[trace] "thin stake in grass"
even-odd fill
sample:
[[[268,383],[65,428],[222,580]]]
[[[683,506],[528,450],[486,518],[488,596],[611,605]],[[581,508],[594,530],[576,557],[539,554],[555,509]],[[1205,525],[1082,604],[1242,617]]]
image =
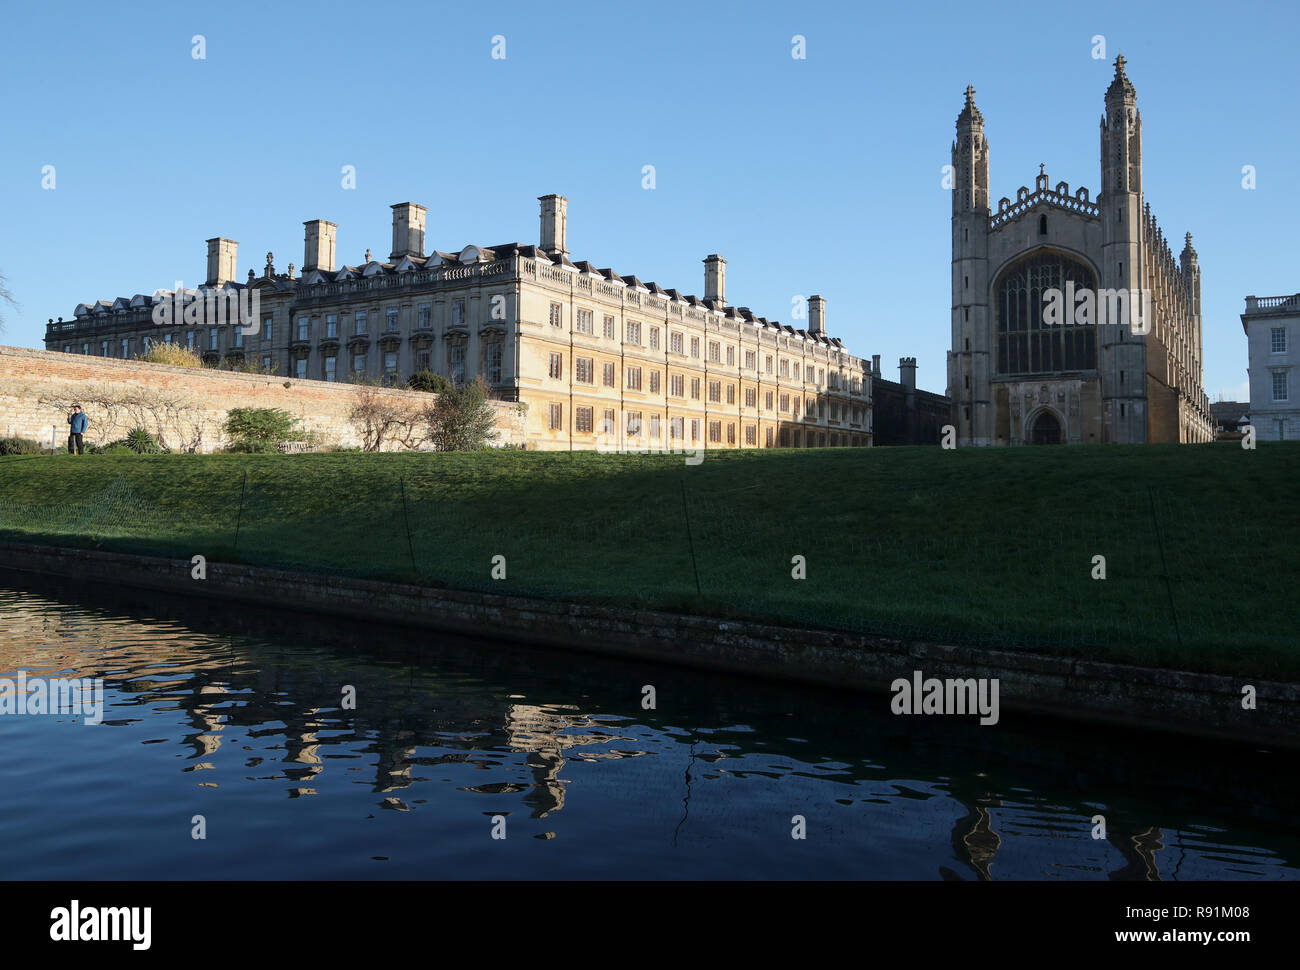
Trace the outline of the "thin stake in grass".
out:
[[[1163,576],[1166,587],[1177,640],[1180,650],[1183,646],[1171,584],[1165,557],[1165,553],[1155,505],[1153,488],[1149,485],[1148,490],[1153,523],[1160,553]]]
[[[404,483],[404,477],[399,477],[399,482],[401,494],[403,513],[406,535],[408,542],[408,550],[410,555],[413,572],[418,573],[412,539],[409,526],[409,516],[406,499]]]
[[[244,504],[247,480],[247,470],[245,469],[243,473],[243,477],[241,487],[241,495],[239,508],[237,514],[237,519],[234,546],[232,550],[232,558],[237,554],[238,539],[242,520],[242,511]]]
[[[681,489],[684,519],[697,591],[697,596],[702,597],[702,593],[691,529],[684,476],[679,481]]]

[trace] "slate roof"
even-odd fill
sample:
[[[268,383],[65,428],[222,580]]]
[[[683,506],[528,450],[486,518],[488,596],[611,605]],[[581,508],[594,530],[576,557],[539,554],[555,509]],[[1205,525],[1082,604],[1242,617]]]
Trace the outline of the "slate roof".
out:
[[[488,247],[474,246],[482,259],[493,260],[514,256],[549,261],[554,265],[643,291],[657,298],[677,301],[692,307],[714,311],[720,309],[716,301],[683,294],[676,289],[660,287],[656,282],[644,283],[634,274],[621,275],[608,268],[597,268],[588,260],[571,261],[567,255],[546,252],[536,245],[520,243],[516,241]],[[435,269],[442,265],[461,265],[461,253],[469,249],[468,245],[459,252],[452,253],[434,250],[427,256],[406,256],[393,260],[373,260],[363,265],[343,264],[333,271],[313,270],[302,274],[318,276],[322,282],[358,277],[397,274],[399,265],[409,272],[412,268]],[[723,311],[728,319],[736,320],[843,349],[842,340],[822,334],[816,335],[756,315],[747,307],[726,306]],[[163,295],[170,296],[171,290],[157,290],[152,295],[136,294],[133,298],[119,297],[116,301],[100,300],[77,306],[76,317],[114,312],[114,303],[122,303],[127,310],[151,306]],[[249,285],[270,286],[281,292],[295,290],[302,280],[279,273],[271,277],[250,275],[250,284],[227,280],[220,288],[203,286],[185,292],[191,294],[214,289],[242,289]]]

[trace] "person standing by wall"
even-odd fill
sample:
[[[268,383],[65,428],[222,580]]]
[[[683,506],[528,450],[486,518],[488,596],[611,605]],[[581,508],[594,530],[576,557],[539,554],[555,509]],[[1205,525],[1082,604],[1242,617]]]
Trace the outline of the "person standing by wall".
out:
[[[84,453],[84,443],[83,436],[88,424],[88,417],[82,410],[80,404],[74,404],[72,412],[68,416],[68,422],[70,429],[68,441],[68,450],[69,454],[75,453],[79,455]]]

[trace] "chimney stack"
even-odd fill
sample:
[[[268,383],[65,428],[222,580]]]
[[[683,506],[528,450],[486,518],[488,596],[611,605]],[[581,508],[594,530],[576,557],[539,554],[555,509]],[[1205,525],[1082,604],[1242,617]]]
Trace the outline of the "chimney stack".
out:
[[[808,333],[815,335],[825,335],[825,314],[826,300],[817,294],[808,298]]]
[[[568,255],[567,244],[567,198],[556,194],[539,197],[541,205],[540,214],[541,220],[540,249],[551,255]]]
[[[901,385],[908,391],[914,392],[916,388],[916,369],[917,367],[916,358],[912,357],[902,357],[899,362],[900,380]]]
[[[206,241],[208,246],[207,257],[207,273],[206,286],[219,286],[234,279],[236,274],[236,259],[238,242],[222,237],[216,237]]]
[[[335,267],[336,224],[320,219],[305,222],[305,238],[303,272],[307,273],[316,270],[333,271]]]
[[[392,205],[392,229],[393,243],[390,258],[395,260],[403,256],[424,257],[426,217],[426,207],[410,202],[406,202]]]
[[[880,354],[872,355],[872,365],[871,370],[873,378],[880,379],[882,375],[880,365]]]
[[[719,307],[725,306],[725,270],[726,260],[716,254],[711,254],[704,259],[705,269],[705,290],[704,299],[712,301]]]

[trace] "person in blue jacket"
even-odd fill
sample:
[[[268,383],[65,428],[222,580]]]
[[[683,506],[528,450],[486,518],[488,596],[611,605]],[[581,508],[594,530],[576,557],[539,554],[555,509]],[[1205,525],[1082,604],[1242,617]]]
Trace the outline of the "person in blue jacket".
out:
[[[83,435],[88,424],[88,417],[82,410],[80,404],[74,404],[73,409],[67,418],[70,429],[68,441],[68,450],[69,454],[75,453],[79,455],[84,453],[84,446]]]

